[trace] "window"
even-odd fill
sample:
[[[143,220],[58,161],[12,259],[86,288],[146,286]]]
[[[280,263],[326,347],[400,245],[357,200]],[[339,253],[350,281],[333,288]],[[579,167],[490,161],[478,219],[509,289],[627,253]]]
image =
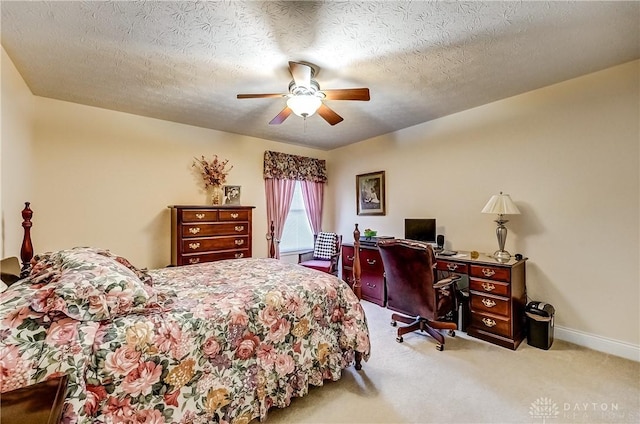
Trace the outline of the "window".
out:
[[[309,250],[313,250],[313,234],[307,216],[302,193],[301,184],[297,180],[295,187],[292,201],[290,209],[286,219],[279,247],[281,253]]]

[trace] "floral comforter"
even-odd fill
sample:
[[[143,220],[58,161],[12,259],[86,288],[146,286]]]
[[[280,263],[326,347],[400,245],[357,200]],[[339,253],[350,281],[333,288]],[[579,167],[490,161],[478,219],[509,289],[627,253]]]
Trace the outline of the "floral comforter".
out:
[[[84,248],[51,253],[34,258],[31,275],[0,294],[0,384],[3,392],[67,373],[70,381],[64,412],[64,422],[119,423],[246,423],[257,417],[264,418],[271,407],[286,407],[293,397],[306,395],[309,385],[321,386],[324,380],[338,380],[344,368],[352,363],[356,351],[368,359],[370,346],[366,318],[357,298],[346,283],[330,275],[272,259],[241,259],[149,271],[138,270],[124,259],[105,251]]]

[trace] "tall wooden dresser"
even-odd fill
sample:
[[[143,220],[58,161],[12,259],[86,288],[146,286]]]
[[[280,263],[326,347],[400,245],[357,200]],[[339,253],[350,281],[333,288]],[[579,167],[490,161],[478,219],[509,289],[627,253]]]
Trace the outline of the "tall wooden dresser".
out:
[[[169,207],[171,211],[171,265],[177,266],[237,258],[246,258],[252,256],[252,212],[253,206],[206,206],[174,205]]]

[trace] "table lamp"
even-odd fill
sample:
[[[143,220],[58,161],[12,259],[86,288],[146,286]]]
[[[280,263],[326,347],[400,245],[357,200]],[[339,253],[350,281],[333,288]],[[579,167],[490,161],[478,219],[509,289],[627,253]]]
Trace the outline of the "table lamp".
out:
[[[496,258],[502,260],[507,260],[511,258],[511,255],[508,251],[504,250],[507,234],[507,228],[503,225],[509,220],[504,220],[504,215],[521,213],[508,194],[503,194],[501,191],[499,195],[493,195],[489,200],[481,212],[491,214],[498,214],[498,219],[494,221],[499,225],[496,230],[496,234],[498,241],[499,249],[492,255]]]

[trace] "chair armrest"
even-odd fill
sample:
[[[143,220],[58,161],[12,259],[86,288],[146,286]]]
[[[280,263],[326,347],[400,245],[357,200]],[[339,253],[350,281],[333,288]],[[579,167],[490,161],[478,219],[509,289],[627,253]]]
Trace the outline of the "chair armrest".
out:
[[[440,288],[456,284],[454,283],[462,277],[458,275],[454,275],[456,276],[451,276],[440,280],[433,284],[434,289],[435,288]]]
[[[298,263],[314,259],[313,258],[313,251],[309,251],[305,252],[299,253],[298,258]]]

